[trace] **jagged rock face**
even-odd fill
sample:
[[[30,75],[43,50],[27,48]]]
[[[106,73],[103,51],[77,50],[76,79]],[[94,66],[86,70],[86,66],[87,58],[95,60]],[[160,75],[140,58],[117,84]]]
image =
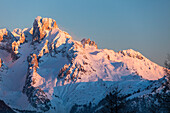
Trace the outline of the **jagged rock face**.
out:
[[[29,36],[33,34],[31,34],[33,28],[24,28],[23,30],[18,28],[17,28],[13,30],[12,33],[15,39],[15,40],[19,45],[24,43],[26,41],[31,40],[29,39],[25,38]]]
[[[63,65],[65,66],[59,71],[58,78],[58,82],[59,80],[61,84],[62,81],[62,85],[65,85],[67,83],[75,82],[80,79],[81,79],[80,75],[85,73],[89,70],[84,70],[84,67],[82,65],[73,63],[68,64],[70,65],[65,64],[67,65]],[[58,85],[60,85],[59,83]]]
[[[5,28],[6,29],[0,29],[0,49],[4,49],[8,51],[9,53],[12,49],[11,45],[13,41],[13,37],[12,33]]]
[[[26,41],[25,38],[25,34],[23,33],[19,33],[19,39],[17,40],[12,42],[12,50],[14,54],[14,58],[15,60],[19,58],[20,56],[18,50],[19,46],[25,42]]]
[[[4,64],[3,60],[0,58],[0,72],[7,72],[8,71],[8,67]],[[0,81],[2,81],[2,76],[4,76],[0,74]]]
[[[12,37],[11,31],[10,33],[5,27],[5,29],[1,29],[0,32],[0,42],[6,42],[11,41]]]
[[[21,43],[24,42],[22,43],[27,42],[32,40],[33,31],[33,27],[30,28],[26,28],[21,31],[23,32],[21,32],[19,37],[21,41]]]
[[[46,110],[47,112],[50,108],[51,104],[50,105],[50,100],[48,99],[46,94],[45,94],[43,90],[40,90],[42,89],[38,87],[34,87],[30,85],[29,86],[29,82],[25,87],[24,85],[23,92],[24,93],[27,95],[28,99],[28,100],[32,106],[45,112]]]
[[[33,54],[31,63],[33,66],[33,71],[36,72],[37,72],[38,64],[37,55],[35,54]]]
[[[18,53],[18,49],[19,45],[15,40],[12,44],[12,49],[16,55]]]
[[[40,56],[40,57],[47,53],[49,53],[48,44],[48,40],[46,40],[46,41],[43,48],[41,50],[38,56]]]
[[[41,77],[43,76],[39,74],[39,70],[41,69],[41,65],[45,56],[49,56],[53,58],[55,58],[58,54],[62,54],[62,57],[66,57],[70,63],[72,61],[75,56],[76,58],[76,53],[73,46],[74,44],[71,40],[72,37],[66,32],[59,30],[54,20],[45,18],[37,17],[34,22],[33,29],[33,41],[37,41],[42,43],[38,43],[38,46],[35,42],[34,47],[35,47],[33,52],[31,56],[28,56],[27,60],[29,65],[28,66],[28,71],[26,80],[25,85],[23,89],[23,92],[27,95],[28,99],[32,106],[42,110],[42,111],[46,111],[50,109],[50,103],[51,103],[45,92],[42,89],[42,85],[45,84],[45,78]],[[45,35],[43,34],[44,32],[45,34]]]
[[[43,111],[44,111],[44,112],[49,110],[51,105],[50,102],[50,101],[45,93],[40,87],[36,86],[36,85],[38,81],[38,85],[40,80],[38,73],[37,74],[38,62],[36,54],[31,55],[33,56],[27,58],[27,60],[29,64],[28,72],[27,73],[27,77],[25,83],[25,85],[23,89],[23,93],[27,94],[28,100],[33,107],[34,105],[34,107]]]
[[[6,29],[0,29],[0,49],[6,50],[7,52],[11,53],[11,59],[12,57],[14,61],[15,60],[19,57],[16,55],[18,52],[18,50],[17,52],[19,44],[15,42],[18,40],[16,40],[11,32],[5,28]]]
[[[20,37],[20,41],[19,39],[20,43],[21,44],[25,42],[25,34],[23,32]]]
[[[11,59],[12,57],[14,61],[15,60],[19,58],[20,56],[18,50],[19,46],[23,43],[25,42],[25,37],[24,33],[21,33],[21,29],[16,29],[11,33],[9,30],[5,29],[1,29],[0,32],[0,41],[1,39],[0,44],[0,49],[3,49],[10,53],[11,53]]]
[[[47,33],[47,31],[49,31],[53,29],[58,28],[58,27],[55,20],[54,20],[50,18],[43,18],[39,16],[34,20],[33,27],[33,41],[38,41],[39,42],[44,38]]]
[[[86,44],[89,44],[87,45],[94,46],[97,50],[97,44],[93,41],[92,41],[89,39],[82,39],[82,41],[81,42],[84,47],[85,47]]]
[[[126,50],[120,51],[118,52],[122,54],[124,54],[122,55],[127,56],[139,59],[141,60],[144,59],[144,56],[140,53],[131,49]]]
[[[22,33],[22,29],[17,28],[15,29],[14,29],[12,33],[17,33],[15,34],[20,35]]]

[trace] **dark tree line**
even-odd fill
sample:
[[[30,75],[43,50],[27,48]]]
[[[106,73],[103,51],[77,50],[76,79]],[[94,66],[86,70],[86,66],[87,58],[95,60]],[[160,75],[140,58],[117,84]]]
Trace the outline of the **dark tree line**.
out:
[[[120,92],[122,91],[118,89],[118,87],[114,88],[116,89],[112,89],[114,90],[108,94],[99,104],[101,107],[102,105],[101,110],[100,108],[97,112],[96,110],[96,113],[107,113],[105,112],[110,113],[120,113],[122,112],[124,107],[125,107],[126,101],[126,96],[122,95],[121,94]]]
[[[71,110],[70,112],[73,113],[122,113],[124,106],[125,108],[126,100],[126,96],[122,95],[121,95],[120,91],[122,91],[117,88],[119,87],[116,87],[113,91],[106,95],[106,97],[101,100],[98,104],[98,105],[92,107],[92,105],[90,101],[89,105],[74,105]]]

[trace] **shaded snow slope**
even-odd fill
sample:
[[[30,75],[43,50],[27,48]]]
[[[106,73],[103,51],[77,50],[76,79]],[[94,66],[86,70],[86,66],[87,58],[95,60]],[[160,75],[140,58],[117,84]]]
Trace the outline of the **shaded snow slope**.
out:
[[[2,41],[0,43],[0,57],[3,61],[3,63],[6,67],[0,73],[1,80],[0,83],[0,98],[8,103],[10,107],[26,110],[35,110],[54,112],[68,112],[74,104],[85,104],[91,102],[96,104],[110,92],[114,86],[119,86],[122,90],[122,94],[133,94],[139,90],[144,93],[151,93],[154,88],[144,90],[154,84],[152,80],[156,81],[165,75],[164,68],[154,63],[145,57],[140,53],[131,49],[115,52],[113,50],[103,49],[98,49],[97,44],[89,39],[83,39],[82,42],[73,40],[71,36],[66,32],[59,29],[56,23],[56,21],[50,18],[43,18],[39,16],[34,21],[32,28],[26,28],[22,30],[17,28],[11,33],[5,29],[0,32]],[[7,45],[8,51],[2,48],[2,43],[5,48]],[[3,39],[10,39],[10,43],[7,41]],[[155,87],[160,85],[158,83]],[[137,95],[143,95],[142,94],[135,94]]]

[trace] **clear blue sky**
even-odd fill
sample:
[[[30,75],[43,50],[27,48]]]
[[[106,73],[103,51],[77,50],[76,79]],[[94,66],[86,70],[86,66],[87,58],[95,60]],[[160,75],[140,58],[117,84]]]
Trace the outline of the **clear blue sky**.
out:
[[[105,48],[112,49],[115,51],[117,51],[131,48],[140,52],[145,56],[151,60],[161,65],[163,65],[165,59],[168,53],[170,53],[170,0],[0,0],[0,14],[1,12],[0,21],[0,28],[7,28],[12,31],[15,28],[19,28],[32,27],[33,22],[36,16],[49,17],[55,19],[60,28],[66,31],[71,34],[74,39],[79,40],[83,38],[90,38],[96,42],[100,48]]]

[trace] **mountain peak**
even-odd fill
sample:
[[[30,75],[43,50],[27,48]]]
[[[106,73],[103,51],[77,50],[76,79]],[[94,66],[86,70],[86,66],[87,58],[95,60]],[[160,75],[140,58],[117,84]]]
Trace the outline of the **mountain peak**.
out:
[[[12,32],[12,34],[20,35],[22,33],[22,29],[18,28],[15,28]]]
[[[86,39],[85,38],[81,40],[81,42],[84,48],[87,43],[89,46],[95,46],[93,47],[98,48],[96,43],[95,42],[90,40],[90,38]]]
[[[33,28],[35,24],[36,26],[38,23],[38,27],[41,28],[43,29],[41,30],[50,30],[54,28],[54,29],[57,28],[58,28],[58,27],[55,20],[51,18],[42,18],[41,16],[37,16],[34,21],[33,26]]]
[[[4,29],[0,29],[0,42],[4,40],[8,40],[8,38],[11,38],[11,34],[12,35],[10,31],[5,28]]]
[[[37,16],[34,21],[33,26],[33,41],[39,41],[40,42],[46,35],[50,30],[58,28],[58,27],[55,20],[50,18],[42,18],[41,16]]]
[[[80,41],[73,40],[71,36],[66,32],[59,29],[56,23],[56,21],[50,18],[43,18],[39,16],[35,18],[32,28],[18,29],[14,29],[12,33],[6,29],[0,30],[0,35],[2,39],[0,42],[0,89],[0,97],[6,100],[7,103],[14,108],[25,110],[36,110],[42,112],[54,110],[56,112],[69,112],[71,108],[74,104],[82,105],[91,102],[96,105],[104,96],[106,94],[111,91],[114,86],[119,86],[123,93],[134,96],[140,91],[144,91],[142,95],[147,92],[150,93],[153,91],[150,87],[159,87],[161,83],[157,80],[164,76],[164,68],[147,59],[140,53],[131,49],[114,52],[113,50],[103,49],[98,49],[96,43],[89,39],[83,39]],[[152,82],[153,80],[157,81],[156,83]],[[154,84],[158,83],[158,85]]]

